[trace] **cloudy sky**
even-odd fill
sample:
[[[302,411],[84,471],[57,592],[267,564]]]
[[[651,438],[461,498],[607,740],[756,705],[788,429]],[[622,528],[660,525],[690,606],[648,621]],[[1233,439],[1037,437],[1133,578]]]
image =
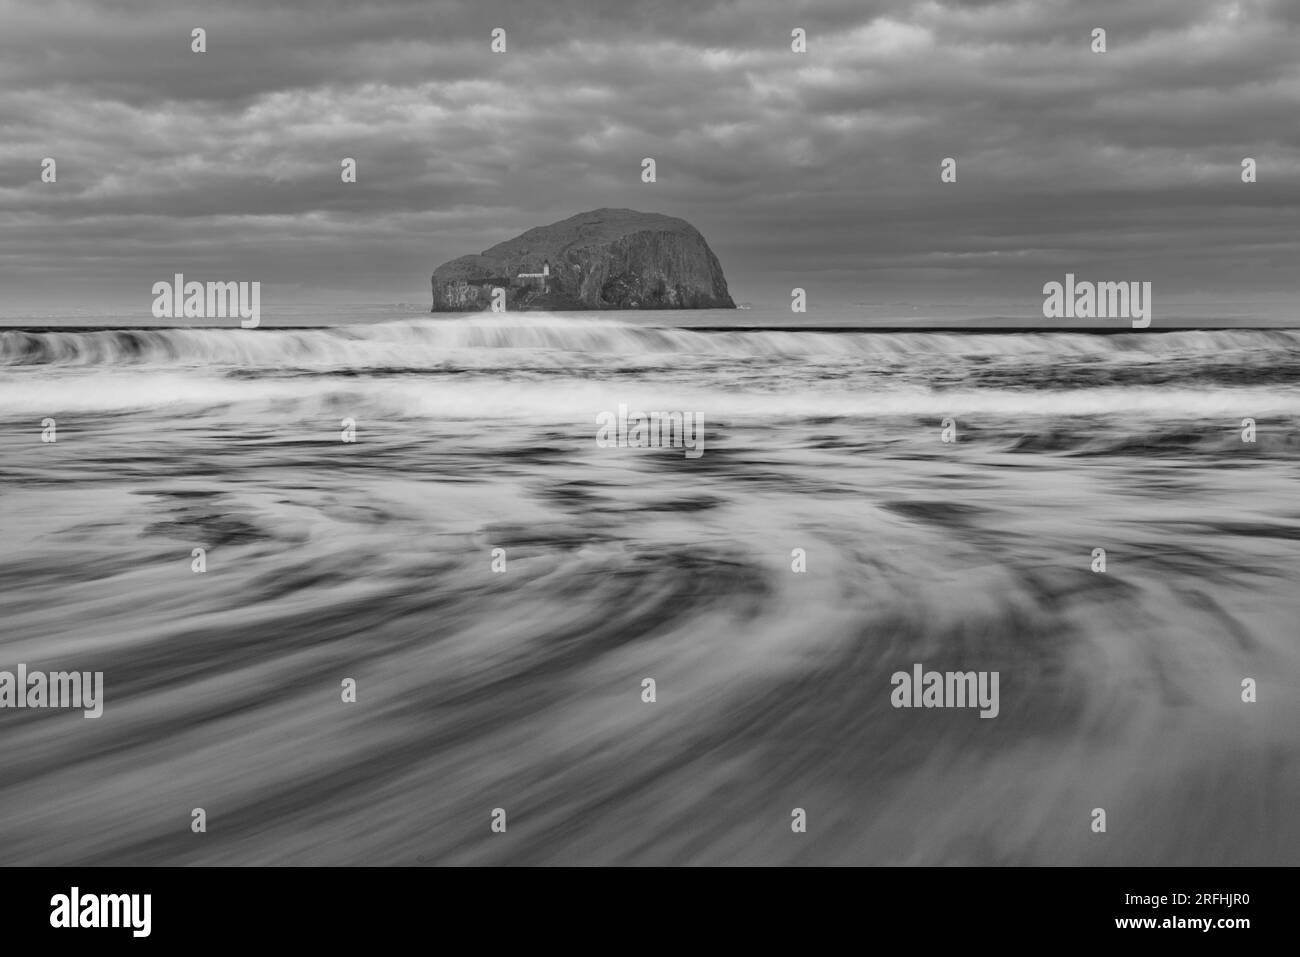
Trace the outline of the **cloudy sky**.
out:
[[[737,302],[788,303],[791,286],[806,286],[813,302],[1025,303],[1037,309],[1043,283],[1071,271],[1083,278],[1149,280],[1166,299],[1256,298],[1288,303],[1300,286],[1300,3],[1295,0],[1087,0],[872,2],[868,0],[677,0],[474,2],[270,0],[0,0],[0,298],[15,302],[150,304],[150,285],[179,271],[199,280],[262,280],[264,296],[426,303],[435,265],[585,209],[612,205],[679,215],[699,227],[719,257]],[[341,184],[339,161],[356,157],[360,182]],[[1258,160],[1258,183],[1241,183],[1242,158]],[[957,183],[940,183],[940,161],[957,159]],[[42,158],[56,158],[57,184],[40,182]],[[655,157],[659,182],[642,184],[640,162]],[[192,28],[207,29],[207,53],[190,52]],[[790,51],[792,28],[807,30],[807,54]],[[1091,52],[1093,28],[1106,28],[1108,53]],[[507,53],[489,51],[494,27],[506,29]]]

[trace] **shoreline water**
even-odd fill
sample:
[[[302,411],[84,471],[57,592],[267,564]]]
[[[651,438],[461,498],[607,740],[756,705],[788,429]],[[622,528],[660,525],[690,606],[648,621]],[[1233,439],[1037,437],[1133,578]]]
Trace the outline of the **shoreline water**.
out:
[[[564,316],[445,320],[410,314],[386,322],[296,329],[0,330],[0,623],[0,664],[104,673],[105,712],[95,722],[42,709],[0,712],[0,864],[1294,864],[1300,861],[1299,649],[1294,641],[1300,533],[1300,330],[965,335],[963,331],[694,330]],[[698,459],[669,448],[601,447],[598,416],[619,408],[703,412],[706,436]],[[937,672],[999,675],[997,717],[955,708],[894,708],[891,676],[921,663]],[[489,814],[507,810],[509,834],[490,835]],[[791,808],[807,810],[808,833],[790,833]],[[207,810],[208,833],[189,832],[191,809]],[[1088,828],[1096,807],[1107,810],[1107,835]],[[1242,701],[1242,680],[1258,682],[1258,700]]]
[[[694,332],[767,332],[848,333],[961,333],[975,335],[1042,335],[1065,334],[1108,335],[1140,335],[1194,332],[1300,331],[1300,325],[1205,325],[1159,326],[1138,330],[1120,327],[1074,327],[1046,328],[1019,326],[993,326],[807,325],[799,324],[777,325],[636,325],[640,328],[655,329],[677,329]],[[220,330],[241,331],[237,325],[157,325],[147,324],[125,325],[18,325],[8,326],[0,324],[0,332],[72,332],[77,333],[176,330],[216,331]],[[290,325],[279,326],[264,322],[258,329],[272,331],[324,330],[344,328],[352,324]],[[449,321],[473,320],[476,314],[446,316]],[[572,319],[572,314],[559,314]]]

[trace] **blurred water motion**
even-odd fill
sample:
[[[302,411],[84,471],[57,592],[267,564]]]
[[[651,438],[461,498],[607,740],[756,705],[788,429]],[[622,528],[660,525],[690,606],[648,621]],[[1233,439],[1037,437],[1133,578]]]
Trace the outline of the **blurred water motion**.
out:
[[[309,330],[0,331],[1,666],[105,672],[104,717],[86,721],[78,711],[0,709],[0,862],[8,864],[734,864],[1300,864],[1300,666],[1299,333],[1281,332],[981,336],[946,333],[697,332],[550,316],[428,320]],[[919,664],[938,669],[1000,672],[1001,714],[890,707],[890,674]],[[706,453],[596,447],[596,414],[619,406],[702,413]],[[1107,834],[1089,830],[1094,807],[1107,809]],[[57,420],[57,443],[40,442],[42,418]],[[191,809],[207,811],[207,834],[191,833]],[[794,807],[807,809],[808,833],[791,833]],[[509,815],[505,835],[488,830],[496,807]],[[1257,420],[1258,442],[1242,442],[1242,418]],[[207,572],[190,570],[194,547],[207,549]],[[1241,702],[1246,677],[1258,681],[1258,703]],[[343,679],[356,679],[357,703],[341,702]],[[640,700],[644,677],[656,679],[657,702]],[[345,418],[356,419],[357,442],[339,441]],[[792,549],[806,550],[807,573],[792,572]],[[959,441],[940,441],[941,420],[951,417]],[[1089,569],[1096,547],[1106,549],[1106,573]],[[506,572],[491,571],[493,548],[504,549]]]

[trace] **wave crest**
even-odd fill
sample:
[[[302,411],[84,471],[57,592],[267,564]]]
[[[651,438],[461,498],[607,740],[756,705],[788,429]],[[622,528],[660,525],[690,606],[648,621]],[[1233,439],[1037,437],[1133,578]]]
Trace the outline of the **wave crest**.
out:
[[[403,320],[366,325],[297,329],[156,329],[0,331],[0,365],[118,366],[123,365],[213,365],[226,367],[396,369],[437,368],[454,356],[511,349],[546,354],[552,364],[585,363],[591,355],[610,355],[626,360],[655,355],[717,356],[721,358],[811,356],[862,357],[885,361],[943,357],[1133,357],[1203,357],[1257,349],[1293,351],[1300,347],[1300,330],[1232,330],[1098,335],[1043,332],[980,334],[953,332],[698,331],[640,326],[625,321],[576,319],[536,312],[525,319],[514,317]]]

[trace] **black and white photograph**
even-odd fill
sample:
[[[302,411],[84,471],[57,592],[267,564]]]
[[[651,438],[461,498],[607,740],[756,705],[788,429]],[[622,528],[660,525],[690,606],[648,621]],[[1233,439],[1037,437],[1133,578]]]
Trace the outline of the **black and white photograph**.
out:
[[[1117,940],[1155,927],[1250,942],[1250,904],[1233,874],[1300,865],[1300,5],[1291,0],[359,0],[0,0],[0,863],[17,884],[36,867],[63,889],[23,921],[120,940],[147,937],[166,907],[59,869],[236,873],[232,887],[266,869],[848,867],[966,873],[969,886],[1007,874],[1123,869],[1125,892],[1071,903]],[[1148,880],[1147,868],[1212,869],[1205,880]]]

